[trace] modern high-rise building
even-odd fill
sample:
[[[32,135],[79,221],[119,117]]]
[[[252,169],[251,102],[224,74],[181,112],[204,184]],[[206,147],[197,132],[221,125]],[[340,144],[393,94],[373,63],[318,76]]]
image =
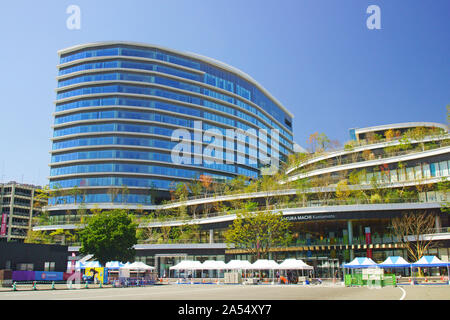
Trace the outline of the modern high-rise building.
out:
[[[285,107],[257,82],[241,71],[218,61],[195,54],[180,52],[158,46],[127,42],[100,42],[75,46],[59,51],[58,82],[52,141],[50,187],[68,191],[76,186],[80,192],[79,199],[72,195],[62,194],[50,200],[52,205],[69,204],[82,201],[87,204],[104,203],[120,203],[150,205],[167,196],[169,191],[175,184],[192,181],[203,175],[218,180],[226,180],[241,175],[256,179],[261,173],[261,168],[274,165],[273,160],[282,161],[293,151],[292,115]],[[188,145],[190,154],[183,153],[183,161],[174,162],[172,151],[180,147],[186,131],[193,143]],[[214,134],[223,134],[223,140],[218,139]]]

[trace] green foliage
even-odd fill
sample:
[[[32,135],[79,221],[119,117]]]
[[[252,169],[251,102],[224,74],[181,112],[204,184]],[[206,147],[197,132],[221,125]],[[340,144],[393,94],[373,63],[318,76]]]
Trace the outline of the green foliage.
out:
[[[135,256],[135,251],[133,247],[137,242],[136,233],[136,225],[133,221],[133,216],[129,214],[126,210],[115,209],[110,211],[105,211],[93,215],[87,219],[87,225],[79,233],[81,244],[80,252],[83,254],[93,254],[95,258],[103,265],[109,261],[119,261],[124,262],[133,260]]]
[[[450,181],[446,178],[448,177],[444,177],[441,181],[437,183],[437,189],[438,191],[443,193],[447,196],[450,191]],[[450,213],[450,199],[446,198],[447,201],[444,202],[441,207],[441,212],[443,212]]]
[[[351,192],[348,186],[348,180],[346,179],[339,181],[336,186],[336,195],[337,199],[342,200],[347,200],[349,197],[351,193]]]
[[[351,142],[346,143],[344,146],[344,150],[347,151],[352,151],[354,148],[353,142],[349,141]]]
[[[372,203],[381,203],[382,201],[382,200],[381,196],[377,193],[376,193],[372,195],[371,194],[370,201]]]
[[[407,136],[403,136],[399,141],[400,142],[399,147],[399,149],[405,151],[413,148],[410,140],[409,140]]]

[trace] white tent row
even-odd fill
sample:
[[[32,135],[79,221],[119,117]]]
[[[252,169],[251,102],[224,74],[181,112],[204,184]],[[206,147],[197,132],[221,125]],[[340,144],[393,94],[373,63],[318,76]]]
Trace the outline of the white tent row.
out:
[[[276,263],[274,260],[260,259],[251,264],[250,262],[243,260],[232,260],[226,264],[222,261],[208,260],[201,264],[199,261],[184,260],[176,265],[169,268],[171,270],[296,270],[313,269],[313,267],[308,265],[301,260],[293,259],[287,259],[280,264]]]

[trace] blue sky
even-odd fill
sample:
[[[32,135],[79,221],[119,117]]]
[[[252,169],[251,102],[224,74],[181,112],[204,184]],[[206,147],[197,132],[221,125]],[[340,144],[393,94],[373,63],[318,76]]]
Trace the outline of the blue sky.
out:
[[[409,0],[384,1],[376,0],[258,0],[171,0],[83,1],[79,0],[61,1],[50,0],[32,1],[1,1],[0,8],[0,31],[2,43],[0,54],[1,73],[0,158],[0,182],[15,181],[43,185],[48,183],[52,116],[54,105],[58,57],[57,50],[85,42],[116,40],[144,42],[208,56],[238,68],[250,75],[270,92],[294,114],[294,140],[305,147],[309,135],[314,132],[322,132],[342,143],[349,139],[348,128],[412,121],[429,121],[446,123],[446,105],[450,103],[450,0],[421,1]],[[78,5],[81,10],[81,30],[70,30],[65,26],[69,15],[65,12],[69,5]],[[381,10],[381,30],[369,30],[366,25],[368,5],[378,5]]]

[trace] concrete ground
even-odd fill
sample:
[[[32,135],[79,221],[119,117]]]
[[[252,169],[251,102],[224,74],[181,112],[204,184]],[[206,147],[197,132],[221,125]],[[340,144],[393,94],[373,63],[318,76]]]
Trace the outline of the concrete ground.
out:
[[[200,284],[196,285],[184,284],[171,284],[169,285],[158,285],[145,287],[123,288],[98,288],[98,285],[85,289],[83,284],[80,289],[69,289],[64,285],[57,285],[55,290],[50,290],[50,287],[38,287],[38,291],[33,291],[29,288],[19,287],[19,291],[14,291],[10,288],[3,288],[0,292],[0,300],[450,300],[450,285],[434,285],[404,286],[377,288],[357,287],[347,288],[340,285],[305,286],[299,285],[232,285]]]

